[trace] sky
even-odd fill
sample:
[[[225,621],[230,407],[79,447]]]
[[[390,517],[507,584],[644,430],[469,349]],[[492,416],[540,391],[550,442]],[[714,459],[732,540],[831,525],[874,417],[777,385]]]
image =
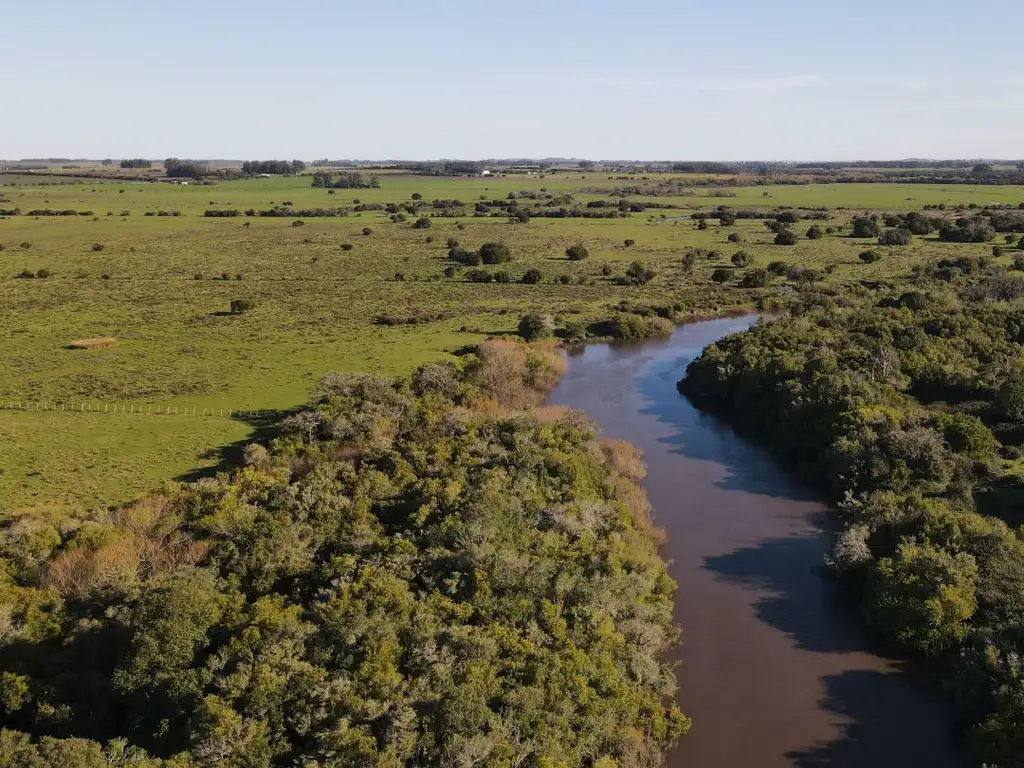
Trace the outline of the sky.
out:
[[[530,157],[657,160],[823,160],[1024,157],[1024,3],[1014,0],[957,3],[940,0],[734,0],[728,3],[682,0],[429,0],[274,0],[78,0],[2,0],[4,77],[0,92],[0,158],[51,157],[291,159],[404,159]]]

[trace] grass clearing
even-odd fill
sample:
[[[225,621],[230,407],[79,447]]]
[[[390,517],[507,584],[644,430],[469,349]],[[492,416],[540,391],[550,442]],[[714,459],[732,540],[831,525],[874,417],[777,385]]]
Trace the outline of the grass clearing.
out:
[[[798,222],[796,246],[778,246],[759,220],[740,219],[735,226],[698,229],[690,214],[722,205],[738,208],[798,206],[839,208],[821,226],[844,224],[860,210],[918,210],[927,205],[1024,201],[1019,187],[862,184],[750,187],[723,191],[701,188],[685,198],[630,198],[651,203],[674,202],[687,208],[649,211],[618,219],[534,218],[527,224],[512,224],[504,217],[431,218],[429,229],[413,228],[417,215],[395,224],[386,212],[369,211],[336,218],[292,218],[203,216],[206,209],[265,209],[291,201],[297,209],[409,201],[458,198],[470,205],[525,191],[573,195],[577,203],[608,198],[586,190],[632,184],[592,174],[527,177],[454,179],[383,174],[380,189],[327,190],[311,188],[309,176],[231,181],[208,186],[129,182],[25,183],[25,177],[0,176],[4,208],[92,211],[93,216],[0,216],[0,399],[137,403],[211,409],[289,409],[302,402],[316,379],[329,370],[360,370],[394,376],[494,334],[515,332],[521,314],[539,310],[560,322],[607,319],[620,303],[681,305],[683,314],[704,315],[753,304],[757,297],[790,290],[782,277],[763,293],[711,281],[716,268],[734,275],[775,262],[821,270],[827,283],[844,285],[905,275],[913,265],[936,257],[991,253],[991,244],[950,244],[926,235],[901,248],[881,248],[883,259],[867,266],[857,256],[875,243],[834,234],[812,241],[802,236],[813,221]],[[11,510],[43,504],[95,505],[123,501],[165,480],[208,470],[253,433],[254,425],[231,420],[0,411],[0,507]],[[471,283],[464,268],[445,278],[448,238],[471,250],[493,240],[509,244],[515,260],[489,269],[509,271],[509,283]],[[634,260],[656,271],[646,286],[615,284]],[[720,260],[699,259],[687,273],[680,260],[688,247],[720,252]],[[742,248],[751,258],[743,270],[731,266],[730,257]],[[570,262],[566,248],[583,244],[589,258]],[[541,273],[536,285],[518,282],[528,269]],[[248,311],[231,313],[233,302],[250,302]],[[1019,251],[1009,247],[1000,260],[1008,264]]]

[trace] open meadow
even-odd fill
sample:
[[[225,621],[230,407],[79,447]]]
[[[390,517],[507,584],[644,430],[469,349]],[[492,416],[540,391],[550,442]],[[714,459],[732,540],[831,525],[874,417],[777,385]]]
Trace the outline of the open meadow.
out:
[[[873,239],[850,238],[849,221],[862,214],[1022,203],[1024,190],[1010,186],[875,184],[773,185],[735,188],[691,187],[686,194],[628,194],[630,203],[666,205],[615,218],[533,218],[513,222],[499,206],[474,216],[476,203],[519,198],[523,209],[575,207],[608,200],[608,207],[583,210],[617,210],[616,189],[627,186],[653,191],[660,179],[610,179],[604,174],[452,178],[381,174],[379,189],[312,188],[310,175],[228,181],[207,185],[0,175],[0,209],[21,214],[0,217],[0,401],[56,405],[58,411],[0,409],[0,498],[7,511],[56,505],[85,508],[124,501],[171,478],[195,477],[231,458],[275,414],[298,406],[323,373],[340,369],[395,374],[452,354],[490,334],[514,333],[524,312],[550,313],[558,328],[578,328],[609,319],[621,308],[668,307],[674,321],[768,303],[792,290],[781,268],[766,286],[749,289],[711,279],[715,270],[734,270],[736,276],[774,262],[814,270],[815,278],[838,286],[905,276],[914,265],[942,257],[991,254],[994,242],[947,243],[933,234],[915,237],[907,247],[879,247]],[[760,218],[741,219],[726,227],[713,217],[702,230],[693,217],[720,207],[764,212],[786,207],[829,210],[799,212],[796,245],[780,246]],[[505,282],[472,282],[473,270],[448,260],[449,238],[470,252],[491,241],[510,248],[512,261],[484,268]],[[289,209],[346,208],[347,216],[243,215],[283,207]],[[645,284],[622,284],[631,262],[654,271]],[[81,410],[83,402],[98,407],[127,404],[143,414]],[[812,224],[836,230],[815,240],[804,235]],[[87,215],[29,215],[36,209],[74,210]],[[565,250],[580,243],[588,258],[569,261]],[[866,265],[857,256],[872,247],[882,259]],[[386,210],[350,210],[395,203],[402,221]],[[683,255],[692,248],[706,249],[687,267]],[[433,200],[459,200],[463,207],[436,207]],[[180,409],[177,416],[147,412],[169,406]],[[729,257],[743,250],[743,267],[733,267]],[[207,210],[240,212],[237,216],[205,216]],[[1017,251],[1008,248],[1000,260],[1008,265]],[[531,269],[537,282],[522,282]],[[419,200],[416,213],[403,210]]]

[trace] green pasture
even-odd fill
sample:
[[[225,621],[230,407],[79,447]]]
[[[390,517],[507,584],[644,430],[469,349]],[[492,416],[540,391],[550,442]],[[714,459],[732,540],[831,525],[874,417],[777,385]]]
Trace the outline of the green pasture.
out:
[[[954,245],[923,237],[868,267],[856,257],[873,243],[837,235],[781,248],[758,220],[740,220],[735,227],[698,230],[686,211],[651,211],[623,219],[541,219],[513,225],[504,218],[435,218],[425,231],[391,221],[386,213],[366,212],[341,218],[308,218],[298,227],[291,218],[204,218],[206,208],[267,208],[289,201],[297,208],[348,206],[354,201],[403,203],[417,192],[425,198],[492,199],[525,190],[573,193],[579,199],[602,197],[577,190],[618,184],[596,174],[526,177],[455,179],[382,175],[380,189],[326,191],[309,187],[309,177],[242,180],[208,186],[155,183],[29,183],[22,177],[0,176],[1,207],[92,210],[94,216],[0,218],[0,401],[134,403],[224,409],[289,409],[301,403],[314,382],[327,370],[360,370],[393,375],[453,352],[492,333],[513,332],[522,313],[535,310],[592,320],[607,318],[619,302],[679,304],[696,316],[752,303],[752,292],[711,283],[710,274],[740,248],[750,253],[754,267],[774,261],[832,270],[826,279],[837,284],[905,275],[914,264],[937,256],[988,253],[992,245]],[[239,419],[0,410],[0,509],[121,502],[167,479],[209,470],[247,440],[260,425]],[[843,224],[857,209],[916,210],[927,204],[1024,200],[1021,188],[851,184],[738,188],[734,197],[715,197],[703,187],[677,203],[703,209],[723,204],[738,208],[788,206],[848,208],[820,226]],[[530,267],[542,271],[541,284],[480,284],[444,277],[446,240],[453,236],[468,250],[497,239],[510,245],[516,260],[500,267],[517,280]],[[612,280],[635,259],[651,266],[658,276],[644,287],[616,286]],[[702,260],[687,274],[679,261],[687,247],[718,249],[721,261]],[[72,340],[115,336],[117,346],[88,350],[67,349]],[[569,262],[563,251],[578,242],[591,252],[587,261]],[[254,309],[238,316],[227,312],[233,299],[251,299]],[[415,324],[381,325],[380,317],[424,320]],[[144,216],[158,210],[178,210],[182,216]],[[15,277],[48,269],[46,279]],[[744,238],[738,246],[726,239],[734,231]],[[813,221],[796,225],[801,236]]]

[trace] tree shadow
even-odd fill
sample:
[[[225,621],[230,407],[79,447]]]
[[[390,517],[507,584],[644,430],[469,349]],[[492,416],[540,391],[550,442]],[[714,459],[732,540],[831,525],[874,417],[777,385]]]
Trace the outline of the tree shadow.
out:
[[[723,490],[748,492],[775,498],[797,501],[822,501],[822,496],[804,484],[777,462],[765,448],[738,434],[734,426],[719,416],[697,409],[687,398],[676,391],[676,382],[685,375],[686,365],[700,354],[701,349],[689,349],[670,359],[654,361],[636,382],[637,389],[647,403],[640,413],[656,417],[660,423],[671,427],[671,434],[658,439],[672,452],[693,460],[712,462],[721,466],[725,474],[714,484]]]
[[[245,447],[252,443],[267,443],[279,434],[281,422],[287,417],[298,412],[303,406],[297,406],[290,409],[267,409],[249,412],[239,412],[232,416],[232,420],[248,425],[251,431],[245,439],[210,449],[202,454],[203,459],[217,459],[213,466],[194,468],[173,478],[181,482],[194,482],[204,478],[214,477],[219,473],[241,466],[243,462],[243,454]]]
[[[789,752],[786,756],[798,768],[883,768],[887,766],[919,766],[931,768],[961,768],[965,764],[952,741],[949,728],[935,725],[944,721],[943,707],[936,702],[929,705],[930,695],[907,683],[906,674],[899,670],[889,673],[870,670],[851,670],[824,677],[825,695],[819,703],[822,708],[845,721],[840,736],[834,740]],[[911,738],[914,734],[924,738]]]

